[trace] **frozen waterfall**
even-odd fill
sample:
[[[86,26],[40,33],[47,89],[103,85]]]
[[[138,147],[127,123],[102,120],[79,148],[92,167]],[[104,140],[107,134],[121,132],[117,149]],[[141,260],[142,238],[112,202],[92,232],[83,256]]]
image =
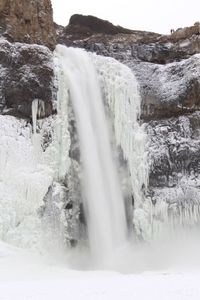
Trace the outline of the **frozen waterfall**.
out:
[[[125,158],[129,164],[133,193],[138,207],[142,200],[142,186],[144,187],[146,183],[146,165],[144,147],[144,136],[143,129],[139,126],[138,119],[140,111],[140,100],[137,82],[130,69],[114,60],[110,61],[94,54],[88,54],[84,50],[69,48],[59,45],[56,49],[56,57],[58,61],[59,106],[66,112],[67,105],[71,102],[74,110],[80,143],[81,161],[83,168],[83,172],[84,210],[86,215],[90,248],[94,258],[97,258],[104,262],[113,256],[118,250],[127,240],[127,226],[124,203],[116,168],[113,158],[111,146],[111,138],[109,134],[105,112],[104,101],[107,101],[109,108],[114,115],[114,131],[116,144],[121,146]],[[61,109],[60,116],[63,123],[66,118],[66,113],[63,115]],[[99,73],[97,74],[95,66],[97,66]],[[66,150],[65,157],[68,154]]]
[[[90,247],[93,256],[103,261],[115,253],[116,249],[122,245],[126,240],[127,230],[124,205],[117,174],[113,159],[102,98],[101,95],[100,87],[94,66],[88,54],[84,51],[79,49],[67,48],[63,46],[58,46],[56,50],[62,72],[62,78],[58,79],[61,84],[58,88],[63,88],[63,84],[67,87],[61,101],[67,103],[66,99],[69,97],[74,109],[76,118],[80,143],[81,156],[83,167],[83,187],[85,199],[84,200],[84,208],[87,218],[88,231]]]
[[[140,103],[137,81],[129,68],[112,59],[102,57],[82,50],[57,46],[55,53],[55,73],[58,86],[57,105],[57,115],[45,119],[39,120],[44,108],[44,102],[36,98],[32,103],[32,126],[25,122],[8,116],[0,118],[0,124],[2,141],[0,146],[2,171],[0,175],[1,206],[0,235],[1,239],[20,247],[41,248],[46,243],[45,234],[50,241],[56,236],[55,242],[49,248],[53,251],[60,235],[59,241],[65,245],[72,242],[89,240],[89,248],[95,263],[105,267],[113,265],[121,253],[120,249],[124,249],[131,231],[128,226],[132,228],[134,223],[137,232],[145,231],[142,213],[144,209],[143,192],[147,181],[145,143],[145,136],[143,128],[139,125]],[[77,160],[71,158],[70,153],[74,136],[78,134],[81,158]],[[79,214],[83,201],[85,224],[80,225]],[[76,122],[77,132],[70,131],[71,121]],[[120,165],[121,153],[126,167],[126,173],[123,178],[124,165]],[[132,195],[134,195],[134,203],[135,213],[133,217]],[[127,194],[130,214],[127,219]],[[74,206],[75,211],[67,211],[67,207]]]
[[[115,133],[116,144],[121,147],[125,160],[127,160],[130,174],[130,178],[134,203],[134,210],[133,223],[137,234],[145,240],[149,239],[152,235],[151,222],[151,203],[146,199],[145,194],[148,184],[148,177],[147,144],[147,140],[144,125],[140,125],[139,119],[140,115],[141,98],[140,96],[138,83],[130,68],[112,58],[93,55],[92,58],[97,68],[105,100],[109,110]]]

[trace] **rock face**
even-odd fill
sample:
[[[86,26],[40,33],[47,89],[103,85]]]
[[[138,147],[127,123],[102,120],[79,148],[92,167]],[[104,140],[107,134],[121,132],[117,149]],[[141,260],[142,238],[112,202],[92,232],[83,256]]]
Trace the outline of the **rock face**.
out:
[[[114,52],[118,52],[119,56],[124,54],[122,53],[127,51],[125,50],[131,48],[131,44],[140,40],[144,38],[150,39],[154,39],[160,36],[159,34],[148,32],[131,30],[124,28],[120,26],[116,26],[109,22],[92,16],[74,15],[70,19],[68,26],[64,27],[55,24],[57,35],[57,42],[69,46],[80,47],[85,48],[90,51],[94,51],[102,55],[113,56],[112,51],[114,48]]]
[[[149,158],[149,190],[147,194],[154,206],[159,202],[166,203],[169,210],[173,206],[185,208],[188,203],[199,204],[200,194],[200,94],[200,34],[198,21],[194,26],[177,30],[170,35],[164,36],[149,32],[128,30],[91,16],[73,15],[68,26],[64,27],[53,24],[51,3],[47,0],[28,1],[0,0],[0,35],[4,37],[0,42],[0,114],[6,114],[24,118],[31,118],[32,101],[37,100],[40,105],[40,117],[46,117],[53,113],[53,103],[55,96],[53,54],[47,47],[35,45],[27,45],[33,43],[45,45],[53,50],[57,37],[57,42],[76,47],[80,47],[104,56],[110,56],[122,62],[131,68],[139,81],[142,99],[142,109],[141,120],[146,126],[149,141],[147,147]],[[73,121],[70,125],[73,140],[70,150],[70,158],[79,163],[79,155]],[[79,196],[74,200],[75,191],[78,185],[73,181],[77,176],[75,167],[71,170],[70,193],[67,197],[69,201],[76,203]],[[71,204],[65,208],[72,218],[76,215],[68,211],[72,209]],[[78,211],[78,205],[74,207]],[[72,239],[77,240],[76,235]],[[189,215],[193,216],[191,210]],[[198,212],[200,217],[200,208]]]
[[[0,112],[3,114],[8,114],[16,116],[27,117],[31,117],[31,111],[32,101],[38,99],[42,108],[40,117],[48,116],[53,113],[52,104],[54,92],[54,86],[53,88],[54,81],[53,56],[51,52],[48,48],[41,46],[16,43],[12,44],[5,40],[1,40],[0,43]]]
[[[180,61],[189,57],[194,54],[199,53],[200,49],[200,26],[197,21],[197,24],[193,26],[180,29],[168,36],[161,36],[158,38],[149,40],[143,39],[136,45],[132,45],[132,54],[133,58],[138,58],[143,61],[161,64],[169,63],[175,61]]]
[[[15,41],[27,43],[31,44],[32,43],[45,45],[52,49],[55,47],[55,30],[53,20],[53,15],[52,8],[50,0],[36,0],[32,1],[26,0],[0,0],[0,34],[6,37],[10,41]]]
[[[169,188],[173,188],[182,176],[183,173],[185,177],[193,176],[197,180],[200,170],[200,161],[199,157],[200,151],[200,111],[194,113],[169,119],[152,121],[149,122],[147,128],[148,133],[151,138],[149,146],[151,150],[151,154],[150,154],[152,165],[151,163],[150,182],[150,186],[156,188],[165,186]],[[199,185],[195,188],[199,189]]]
[[[199,109],[200,100],[199,96],[200,86],[199,77],[200,73],[199,69],[200,37],[200,23],[196,21],[195,25],[174,31],[171,35],[165,36],[149,32],[137,31],[126,32],[126,34],[121,31],[117,32],[117,27],[113,25],[110,27],[105,25],[106,31],[101,30],[95,31],[99,24],[103,25],[105,21],[87,16],[75,15],[71,17],[71,21],[66,28],[59,28],[58,37],[59,42],[66,44],[68,46],[82,47],[89,51],[95,52],[101,55],[110,56],[126,64],[133,70],[139,81],[141,89],[142,99],[142,120],[158,119],[181,115],[195,111]],[[88,37],[81,36],[81,24],[91,29]],[[72,25],[77,27],[73,30]],[[114,30],[115,27],[115,34],[113,34]]]
[[[140,83],[142,98],[142,119],[146,121],[154,119],[161,119],[191,113],[200,110],[200,54],[196,54],[187,59],[183,60],[179,62],[175,62],[164,65],[140,62],[129,61],[128,64],[136,75]]]
[[[127,60],[136,60],[160,64],[164,64],[188,58],[192,55],[200,52],[200,23],[196,22],[193,26],[176,30],[170,35],[162,35],[150,32],[129,30],[113,25],[106,21],[95,18],[96,17],[75,15],[71,17],[69,25],[64,28],[60,27],[57,36],[58,42],[66,44],[68,46],[83,47],[90,51],[94,51],[98,54],[110,56],[122,61]]]

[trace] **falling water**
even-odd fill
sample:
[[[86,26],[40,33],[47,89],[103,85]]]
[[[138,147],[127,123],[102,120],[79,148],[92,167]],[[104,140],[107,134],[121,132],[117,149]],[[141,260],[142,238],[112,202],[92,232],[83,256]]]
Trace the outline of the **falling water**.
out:
[[[100,87],[95,69],[88,54],[84,51],[79,49],[67,48],[63,46],[57,46],[56,53],[62,71],[60,73],[62,78],[59,79],[60,87],[65,90],[61,101],[67,105],[67,98],[69,97],[72,103],[76,118],[80,144],[81,155],[83,170],[84,207],[87,217],[88,231],[90,247],[93,257],[103,262],[108,260],[126,240],[127,228],[125,214],[125,209],[111,150],[110,140],[107,127],[102,97],[101,96]]]

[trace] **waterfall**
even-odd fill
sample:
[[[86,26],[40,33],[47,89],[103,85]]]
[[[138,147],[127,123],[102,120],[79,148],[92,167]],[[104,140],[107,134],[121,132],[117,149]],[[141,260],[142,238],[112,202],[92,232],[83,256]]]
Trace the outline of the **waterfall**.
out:
[[[80,143],[81,157],[83,168],[84,208],[87,218],[88,232],[90,247],[93,257],[103,262],[114,255],[117,249],[126,241],[127,235],[127,229],[124,203],[112,154],[109,136],[99,82],[94,66],[88,54],[84,51],[79,49],[67,48],[63,46],[57,46],[56,52],[62,72],[60,72],[61,77],[59,80],[59,89],[65,89],[61,101],[66,104],[69,97],[73,107],[76,119]]]
[[[125,160],[127,160],[130,174],[130,178],[134,203],[134,211],[133,222],[137,235],[144,240],[151,239],[152,232],[151,225],[152,221],[151,214],[151,204],[146,197],[145,194],[148,184],[148,166],[146,146],[148,141],[147,139],[144,125],[139,125],[141,100],[139,90],[139,86],[136,78],[130,68],[112,58],[93,55],[92,57],[98,71],[102,88],[111,117],[114,129],[116,141],[116,144],[121,147]]]
[[[133,224],[139,232],[142,226],[141,207],[144,202],[142,189],[146,179],[145,171],[144,132],[138,121],[140,110],[140,99],[136,80],[130,69],[114,60],[88,53],[82,50],[57,46],[55,53],[55,66],[56,80],[58,84],[57,115],[43,120],[39,120],[44,114],[45,103],[40,99],[35,99],[32,103],[32,127],[23,122],[10,117],[1,117],[1,125],[2,145],[0,145],[2,171],[0,177],[2,182],[0,189],[3,201],[1,206],[3,222],[0,226],[0,235],[4,240],[20,246],[40,247],[44,226],[49,233],[48,237],[61,231],[59,241],[74,244],[78,241],[88,240],[90,252],[95,263],[103,267],[113,266],[126,246],[130,232],[127,227],[132,225],[133,209],[131,195],[134,195],[135,208],[139,216],[134,215]],[[80,156],[73,157],[73,145],[80,148]],[[129,206],[130,215],[127,214],[127,202]],[[8,214],[10,218],[3,218]]]

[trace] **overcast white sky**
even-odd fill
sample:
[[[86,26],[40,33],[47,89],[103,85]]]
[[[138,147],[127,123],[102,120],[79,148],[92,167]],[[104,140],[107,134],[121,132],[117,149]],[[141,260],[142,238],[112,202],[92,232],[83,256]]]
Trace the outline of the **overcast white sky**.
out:
[[[53,5],[55,22],[62,25],[67,25],[71,15],[77,13],[96,16],[108,20],[116,25],[120,25],[127,28],[151,31],[168,34],[172,28],[175,29],[182,27],[193,25],[193,23],[200,20],[200,0],[165,0],[167,1],[157,0],[107,0],[51,0]]]

